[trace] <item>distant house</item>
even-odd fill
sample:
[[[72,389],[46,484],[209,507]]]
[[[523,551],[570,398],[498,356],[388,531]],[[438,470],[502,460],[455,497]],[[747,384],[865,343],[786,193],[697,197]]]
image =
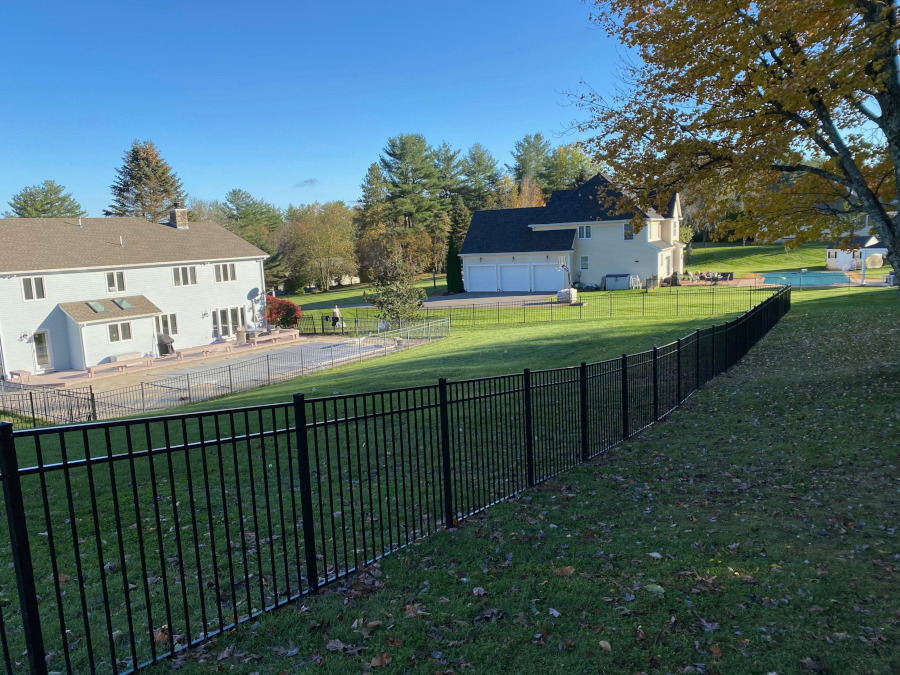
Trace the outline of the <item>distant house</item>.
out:
[[[844,241],[831,243],[826,252],[826,269],[837,270],[857,270],[862,268],[862,260],[866,259],[866,267],[881,267],[884,263],[884,257],[887,253],[887,247],[880,243],[876,237],[868,234],[851,237]]]
[[[198,346],[232,338],[238,328],[262,328],[265,324],[263,262],[267,254],[215,223],[188,222],[186,209],[174,208],[167,223],[151,223],[141,218],[0,219],[0,369],[4,377],[17,370],[33,373],[73,369],[78,370],[115,360],[157,355],[160,334],[172,336],[176,349]]]
[[[605,176],[599,173],[578,189],[554,191],[545,207],[475,211],[460,253],[465,287],[468,292],[522,291],[553,292],[566,287],[566,273],[559,264],[561,259],[570,273],[572,282],[584,285],[601,285],[609,274],[636,274],[643,280],[652,277],[659,279],[683,272],[682,253],[684,244],[678,240],[681,211],[679,195],[674,195],[662,214],[651,208],[638,212],[645,225],[637,234],[631,223],[634,213],[618,213],[612,200],[620,195]]]

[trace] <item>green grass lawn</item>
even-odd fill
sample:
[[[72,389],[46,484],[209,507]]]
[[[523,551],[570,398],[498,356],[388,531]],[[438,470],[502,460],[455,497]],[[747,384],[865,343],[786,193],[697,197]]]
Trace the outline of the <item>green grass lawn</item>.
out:
[[[315,596],[241,627],[151,672],[355,672],[388,666],[404,672],[604,673],[894,673],[900,670],[898,576],[898,428],[900,424],[900,370],[895,353],[900,339],[900,304],[893,289],[843,289],[797,293],[792,311],[741,363],[694,395],[680,411],[598,459],[494,507],[456,530],[442,532]],[[524,326],[519,336],[555,364],[554,342]],[[488,348],[489,329],[474,329],[461,337],[467,357]]]
[[[753,273],[798,271],[803,268],[813,271],[824,271],[828,244],[823,242],[808,242],[801,244],[798,249],[791,249],[781,245],[745,245],[714,242],[712,243],[695,243],[691,255],[685,264],[686,269],[707,271],[734,272],[736,277]],[[880,280],[892,270],[887,264],[879,268],[866,269],[866,279]]]
[[[290,400],[294,393],[303,393],[310,397],[363,392],[435,384],[440,377],[455,381],[520,372],[525,368],[536,370],[575,366],[582,361],[593,362],[618,357],[624,352],[633,353],[671,342],[699,328],[723,323],[734,315],[714,317],[690,317],[682,319],[652,318],[628,318],[595,321],[476,326],[453,329],[450,337],[385,357],[352,364],[269,387],[251,390],[214,400],[178,408],[179,412],[237,407]]]
[[[342,307],[348,307],[367,304],[362,294],[370,289],[370,284],[362,283],[350,286],[336,288],[326,292],[302,293],[283,296],[284,298],[301,306],[303,310],[324,309],[330,309],[336,304]],[[414,284],[423,289],[428,296],[446,292],[446,275],[437,275],[435,284],[430,276],[421,278]]]

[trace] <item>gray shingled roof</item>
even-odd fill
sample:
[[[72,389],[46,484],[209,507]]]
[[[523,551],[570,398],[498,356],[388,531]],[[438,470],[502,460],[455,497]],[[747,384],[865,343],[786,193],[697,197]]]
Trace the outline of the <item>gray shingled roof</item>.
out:
[[[616,208],[616,200],[621,197],[621,192],[615,189],[607,178],[599,173],[579,187],[569,190],[559,190],[553,192],[544,212],[533,224],[572,223],[597,222],[615,220],[630,220],[635,213],[621,213]],[[661,217],[654,209],[641,210],[641,215],[652,217]]]
[[[633,217],[633,213],[617,213],[614,200],[621,195],[604,175],[598,174],[577,189],[554,191],[546,207],[476,211],[473,215],[470,227],[460,251],[461,255],[501,253],[556,251],[571,251],[574,246],[575,228],[562,230],[534,231],[528,226],[562,223],[581,223],[629,220]],[[661,217],[655,210],[640,211],[644,216]],[[675,204],[673,197],[668,208]]]
[[[78,218],[19,219],[0,219],[0,273],[15,273],[70,269],[121,267],[146,264],[238,259],[267,257],[266,253],[217,224],[208,222],[191,222],[188,229],[178,229],[166,224],[152,223],[142,218],[82,218],[80,227]]]
[[[122,298],[132,305],[132,309],[122,309],[109,298],[88,301],[61,303],[57,306],[79,324],[112,321],[163,314],[161,310],[143,295]],[[105,311],[97,313],[87,302],[96,302],[103,306]]]
[[[576,232],[575,228],[562,230],[534,232],[528,225],[541,221],[535,219],[546,207],[477,211],[473,214],[471,223],[459,254],[521,253],[551,251],[572,251]]]
[[[877,238],[871,235],[858,235],[842,241],[829,243],[828,249],[843,249],[868,248],[887,248]]]

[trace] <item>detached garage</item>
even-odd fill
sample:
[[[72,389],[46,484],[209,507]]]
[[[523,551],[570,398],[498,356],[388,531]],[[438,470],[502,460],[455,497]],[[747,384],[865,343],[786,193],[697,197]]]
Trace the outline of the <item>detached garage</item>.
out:
[[[534,232],[529,226],[545,207],[536,207],[475,212],[460,254],[462,261],[464,286],[467,292],[543,292],[554,293],[566,286],[565,272],[557,269],[557,261],[561,256],[571,260],[576,232],[576,228]]]

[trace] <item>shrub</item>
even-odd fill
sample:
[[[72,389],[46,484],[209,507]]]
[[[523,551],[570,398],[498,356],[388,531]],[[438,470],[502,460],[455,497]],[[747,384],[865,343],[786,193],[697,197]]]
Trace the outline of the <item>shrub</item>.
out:
[[[268,295],[266,297],[266,319],[269,324],[282,328],[292,328],[296,326],[302,314],[300,307],[291,302]]]

